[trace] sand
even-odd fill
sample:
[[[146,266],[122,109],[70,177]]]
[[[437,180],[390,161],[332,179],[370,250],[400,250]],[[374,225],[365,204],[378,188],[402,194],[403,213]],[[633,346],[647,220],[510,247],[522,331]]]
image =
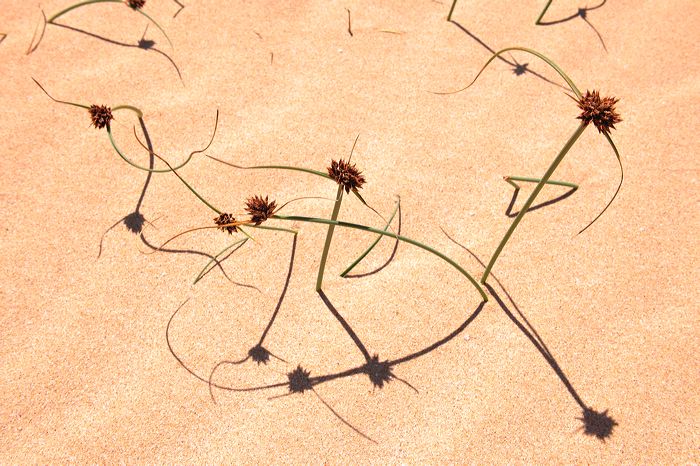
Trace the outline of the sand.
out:
[[[175,49],[143,18],[120,5],[92,5],[65,15],[63,23],[106,39],[51,25],[36,52],[24,55],[40,15],[36,2],[4,1],[0,29],[9,35],[0,43],[0,137],[2,280],[0,326],[0,461],[4,463],[191,463],[439,463],[450,462],[683,463],[700,461],[698,178],[700,63],[697,59],[700,5],[697,1],[611,1],[579,18],[547,26],[533,25],[544,1],[461,1],[448,24],[449,1],[189,1],[175,19],[175,2],[150,0],[144,10],[163,23]],[[103,130],[92,129],[85,110],[53,103],[30,79],[35,77],[57,98],[92,104],[139,106],[155,151],[175,162],[209,142],[217,108],[220,128],[208,154],[245,165],[284,163],[324,170],[331,158],[347,157],[358,133],[354,160],[367,178],[362,196],[386,217],[401,198],[401,233],[439,249],[478,277],[483,269],[466,248],[486,262],[512,220],[504,214],[513,194],[503,175],[540,176],[577,126],[577,110],[555,72],[533,57],[515,52],[512,58],[536,73],[515,74],[508,64],[496,61],[470,90],[446,97],[429,93],[465,86],[495,49],[513,45],[532,47],[554,59],[582,87],[618,97],[623,121],[613,133],[626,169],[623,190],[606,214],[584,234],[576,235],[612,197],[620,177],[617,163],[604,138],[589,127],[554,176],[581,185],[572,196],[527,214],[493,270],[513,302],[491,277],[496,296],[479,310],[480,296],[464,277],[439,259],[403,242],[385,268],[366,277],[342,279],[338,275],[374,238],[373,234],[337,229],[324,282],[325,294],[371,354],[383,361],[414,353],[461,329],[445,345],[391,369],[396,377],[378,389],[362,374],[321,383],[312,391],[269,400],[287,388],[245,392],[213,391],[183,368],[167,347],[166,328],[175,310],[188,299],[169,326],[171,348],[188,368],[206,378],[218,361],[244,358],[265,328],[285,284],[293,240],[290,234],[260,231],[222,265],[192,285],[208,258],[233,240],[221,232],[206,230],[180,238],[168,246],[179,251],[144,254],[176,232],[210,223],[214,215],[171,174],[158,174],[148,177],[119,159]],[[214,376],[217,384],[244,387],[287,382],[287,373],[301,364],[313,377],[362,366],[365,358],[313,288],[326,228],[298,222],[300,231],[288,291],[264,346],[285,361],[221,367]],[[197,155],[181,172],[212,204],[239,214],[248,195],[267,194],[281,203],[299,196],[334,197],[334,183],[303,173],[237,170]],[[118,111],[113,131],[122,148],[140,164],[149,160],[132,135],[133,115]],[[381,227],[382,221],[352,196],[346,198],[339,218]],[[395,243],[384,239],[355,272],[365,275],[387,263]],[[329,217],[332,201],[302,200],[284,209],[289,214]],[[545,20],[574,15],[585,2],[555,1]],[[137,210],[147,220],[140,235],[129,230],[120,219]],[[64,0],[44,0],[40,6],[50,14],[71,3]],[[556,198],[567,190],[547,186],[538,201]],[[533,186],[524,185],[513,209],[522,205]],[[368,441],[338,419],[321,400],[366,436]],[[584,423],[584,408],[605,425]],[[142,39],[161,52],[134,47]]]

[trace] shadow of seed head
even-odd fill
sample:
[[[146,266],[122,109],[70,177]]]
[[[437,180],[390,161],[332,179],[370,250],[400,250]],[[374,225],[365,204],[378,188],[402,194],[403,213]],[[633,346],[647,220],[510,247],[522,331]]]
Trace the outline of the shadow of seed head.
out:
[[[311,390],[313,388],[311,382],[309,375],[310,375],[310,371],[306,371],[299,365],[296,369],[289,373],[288,374],[289,384],[289,388],[290,392],[295,393],[302,393],[307,390]]]
[[[110,123],[113,118],[111,108],[107,107],[108,106],[90,105],[89,112],[91,117],[92,125],[96,128],[101,129],[107,127]]]
[[[236,221],[232,214],[224,213],[214,218],[214,223],[218,226],[220,230],[227,232],[230,234],[237,232],[237,226],[233,225],[228,225]]]
[[[352,164],[341,159],[338,161],[332,160],[330,165],[327,169],[329,175],[335,182],[344,187],[347,194],[351,190],[355,191],[361,188],[366,181],[364,177],[354,164]]]
[[[622,121],[621,117],[616,111],[615,106],[619,99],[608,97],[601,98],[598,91],[588,91],[576,102],[582,113],[577,118],[582,120],[586,124],[593,123],[600,133],[609,134],[611,129],[615,129],[614,125]]]
[[[584,425],[583,427],[585,435],[594,436],[603,441],[612,435],[613,430],[618,424],[612,417],[608,415],[608,410],[599,413],[591,408],[585,408],[583,411],[583,417],[577,419],[581,420]]]
[[[146,1],[144,0],[127,0],[127,5],[130,7],[135,10],[139,10],[144,7]]]
[[[140,48],[144,50],[148,50],[154,47],[155,43],[155,41],[143,38],[141,39],[140,39],[137,45]]]
[[[275,211],[276,205],[276,201],[268,201],[268,195],[263,200],[262,196],[257,196],[252,197],[247,200],[245,209],[251,216],[251,220],[255,225],[259,225],[273,215]]]
[[[270,352],[266,349],[260,345],[257,345],[249,350],[248,354],[251,358],[251,359],[259,364],[268,364],[270,357]]]
[[[516,63],[516,64],[513,69],[513,73],[517,76],[520,76],[526,73],[528,70],[527,68],[529,64],[527,63],[522,64]]]
[[[140,234],[143,228],[145,221],[145,217],[139,212],[132,212],[124,218],[123,222],[127,229],[131,232],[135,234]]]
[[[377,354],[376,353],[365,366],[365,371],[373,385],[379,388],[383,388],[384,384],[390,382],[393,377],[390,366],[388,361],[380,362]]]
[[[579,17],[580,17],[585,20],[587,17],[587,10],[584,8],[579,8],[577,13]]]

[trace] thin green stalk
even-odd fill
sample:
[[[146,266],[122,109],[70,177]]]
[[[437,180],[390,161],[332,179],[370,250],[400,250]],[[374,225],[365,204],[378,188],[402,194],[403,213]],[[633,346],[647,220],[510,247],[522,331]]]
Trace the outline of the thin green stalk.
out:
[[[320,291],[322,288],[323,277],[327,258],[331,244],[332,238],[334,232],[335,226],[334,224],[329,224],[327,234],[319,268],[316,285],[316,292]],[[331,221],[337,221],[342,201],[343,193],[343,186],[339,184],[333,211],[332,210]]]
[[[457,0],[453,0],[453,2],[448,15],[447,20],[448,22],[451,21],[451,18],[457,2]]]
[[[247,242],[249,238],[243,238],[231,244],[212,257],[210,260],[200,272],[194,280],[193,285],[197,284],[211,268],[215,267],[211,263],[218,262],[218,258],[232,248],[240,244],[241,246]]]
[[[529,197],[506,233],[490,260],[481,279],[481,284],[485,283],[497,259],[517,226],[529,209],[537,196],[566,155],[587,127],[586,123],[582,123],[570,138],[550,166]]]
[[[342,277],[346,277],[348,273],[350,273],[373,249],[379,242],[384,235],[378,235],[374,242],[351,264],[339,275]],[[400,204],[400,200],[396,203],[396,207],[383,230],[383,231],[387,232],[389,228],[398,211]]]
[[[537,183],[541,182],[541,178],[522,177],[516,176],[508,176],[503,179],[516,189],[520,189],[519,185],[513,182],[515,181],[528,182],[533,183]],[[569,182],[552,180],[548,180],[545,184],[560,186],[568,187],[578,189],[579,185]]]
[[[235,168],[248,170],[255,169],[279,169],[303,172],[316,175],[325,178],[330,179],[329,175],[323,172],[311,169],[290,166],[276,165],[250,166],[243,166],[231,163],[210,155],[204,154],[209,158],[221,163]]]
[[[525,52],[533,55],[544,61],[554,69],[566,82],[569,87],[579,100],[581,97],[581,93],[568,75],[555,63],[547,57],[531,48],[517,47],[508,47],[497,52],[488,60],[475,77],[468,85],[459,90],[446,92],[431,92],[435,94],[442,95],[452,94],[464,91],[473,85],[489,64],[502,55],[503,53],[516,50]]]
[[[139,165],[128,158],[120,149],[115,142],[111,128],[108,124],[107,129],[108,136],[111,144],[120,157],[131,166],[143,171],[155,173],[167,173],[183,167],[192,159],[194,152],[190,154],[188,158],[176,167],[172,167],[167,169],[153,169]],[[124,106],[116,107],[112,110],[116,110],[122,108],[134,109],[135,107],[128,106]]]
[[[288,221],[298,221],[302,222],[323,224],[343,227],[365,231],[391,237],[418,247],[431,253],[442,259],[451,265],[469,280],[478,291],[484,302],[489,300],[483,289],[473,277],[454,261],[438,251],[426,245],[407,237],[390,232],[363,225],[356,224],[342,221],[318,218],[299,216],[295,216],[273,215],[272,218]]]
[[[548,1],[544,8],[537,19],[535,24],[538,25],[540,25],[540,23],[544,15],[545,15],[553,0],[548,0]]]
[[[52,23],[61,16],[77,8],[91,4],[100,3],[125,3],[121,0],[87,0],[82,2],[75,4],[64,9],[57,13],[47,20],[47,23]]]

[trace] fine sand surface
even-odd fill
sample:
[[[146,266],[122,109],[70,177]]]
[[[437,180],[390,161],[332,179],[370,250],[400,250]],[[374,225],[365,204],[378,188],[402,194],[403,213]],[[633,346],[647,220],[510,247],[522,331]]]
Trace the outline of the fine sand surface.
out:
[[[0,76],[1,288],[0,327],[0,463],[99,462],[389,463],[404,462],[686,463],[700,461],[698,175],[700,83],[700,2],[613,0],[581,17],[547,26],[533,25],[545,1],[461,0],[448,24],[449,0],[315,1],[189,0],[176,19],[177,4],[168,0],[148,0],[145,11],[160,21],[174,43],[173,50],[154,26],[145,35],[161,53],[136,47],[148,21],[119,4],[92,5],[66,15],[61,22],[109,40],[51,25],[37,51],[24,55],[41,13],[35,1],[4,0],[0,9]],[[179,252],[144,253],[185,228],[212,224],[213,214],[170,173],[148,177],[119,159],[103,130],[90,129],[87,111],[52,102],[30,79],[37,78],[56,98],[105,105],[131,104],[141,108],[154,150],[175,162],[207,144],[219,109],[219,131],[207,154],[246,165],[283,163],[324,170],[331,158],[347,157],[358,133],[354,160],[367,176],[362,196],[386,217],[401,198],[401,233],[436,247],[477,276],[484,270],[463,246],[486,262],[512,220],[504,214],[513,194],[503,175],[541,176],[577,126],[578,111],[555,72],[532,56],[514,52],[514,59],[555,84],[528,72],[518,77],[507,63],[496,61],[468,91],[443,97],[429,92],[455,89],[468,83],[494,49],[513,45],[532,47],[555,60],[580,87],[619,97],[618,109],[624,120],[613,133],[626,169],[623,190],[606,214],[584,234],[576,235],[611,198],[619,180],[619,167],[604,137],[589,127],[553,177],[581,185],[572,196],[527,214],[493,270],[494,297],[477,313],[480,296],[465,278],[436,257],[403,242],[386,268],[362,278],[342,279],[338,275],[375,237],[364,232],[336,229],[324,285],[327,297],[372,354],[392,360],[420,350],[467,326],[443,346],[391,369],[419,392],[396,379],[375,390],[365,374],[328,381],[307,392],[269,400],[287,388],[238,393],[214,389],[214,403],[205,384],[186,371],[168,350],[165,327],[180,304],[189,299],[169,325],[172,349],[190,369],[206,378],[218,361],[243,358],[264,330],[285,284],[292,244],[292,235],[263,231],[221,264],[230,280],[217,268],[193,287],[192,281],[211,255],[233,241],[220,231],[206,230],[180,238],[167,246]],[[364,357],[313,288],[326,230],[322,225],[298,224],[300,231],[288,292],[264,346],[286,361],[221,367],[214,376],[217,384],[244,387],[281,383],[299,363],[315,377],[363,365]],[[199,155],[180,172],[215,205],[239,214],[248,195],[266,194],[282,203],[299,196],[334,197],[334,183],[301,172],[237,170]],[[149,159],[133,138],[134,115],[118,111],[113,127],[117,141],[140,164]],[[339,218],[381,227],[383,221],[349,195]],[[381,267],[390,258],[395,241],[385,238],[355,271],[361,275]],[[332,201],[305,199],[285,209],[290,214],[330,217]],[[555,0],[545,19],[567,18],[586,4],[583,0]],[[136,235],[119,220],[136,210],[153,224]],[[70,4],[71,0],[41,0],[48,15]],[[546,187],[539,202],[565,194],[565,188]],[[368,441],[338,419],[321,400],[376,443]],[[513,209],[521,206],[533,186],[524,186]],[[582,422],[584,406],[599,423]],[[347,8],[351,11],[353,36],[348,33]]]

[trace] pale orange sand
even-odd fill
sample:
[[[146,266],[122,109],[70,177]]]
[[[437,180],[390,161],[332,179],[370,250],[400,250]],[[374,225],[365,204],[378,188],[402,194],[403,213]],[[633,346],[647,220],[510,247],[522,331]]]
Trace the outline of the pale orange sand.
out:
[[[51,25],[36,53],[24,55],[40,15],[36,2],[3,1],[0,30],[9,34],[0,45],[0,140],[2,277],[0,417],[0,462],[93,462],[394,463],[398,462],[679,463],[700,461],[698,178],[700,80],[697,39],[700,32],[699,2],[614,0],[586,15],[608,47],[581,18],[546,27],[533,25],[544,1],[461,1],[453,17],[465,30],[445,21],[450,1],[240,1],[184,0],[187,6],[174,20],[175,2],[149,0],[145,11],[161,21],[176,46],[173,51],[153,26],[145,36],[180,67],[184,86],[165,55],[111,43]],[[221,111],[219,132],[208,153],[243,164],[286,163],[324,169],[331,158],[345,157],[359,132],[354,159],[367,177],[363,197],[386,216],[401,195],[403,234],[435,246],[478,275],[479,263],[439,229],[486,261],[511,221],[504,213],[512,194],[502,175],[540,176],[577,125],[575,104],[557,87],[529,73],[517,77],[506,63],[496,62],[468,92],[440,97],[426,91],[454,89],[468,82],[490,54],[471,34],[493,49],[518,44],[539,50],[558,62],[581,87],[620,97],[619,109],[624,119],[613,134],[626,167],[626,180],[618,199],[596,225],[580,236],[575,235],[609,200],[619,179],[618,166],[603,137],[590,127],[554,176],[582,186],[571,197],[527,215],[493,270],[522,312],[521,316],[497,288],[516,320],[531,323],[552,357],[544,356],[493,298],[458,336],[429,354],[394,368],[394,373],[414,386],[418,393],[396,380],[375,391],[365,375],[319,384],[315,391],[344,418],[378,443],[370,443],[339,421],[312,392],[267,401],[285,388],[241,394],[215,390],[218,404],[211,401],[206,384],[188,374],[168,351],[164,330],[174,310],[189,298],[169,329],[173,348],[188,366],[206,377],[218,360],[242,358],[259,337],[276,304],[289,266],[291,236],[263,231],[223,264],[231,280],[260,289],[234,285],[215,269],[194,287],[190,284],[208,258],[194,254],[142,254],[149,248],[121,223],[105,236],[101,258],[96,260],[102,232],[135,209],[147,177],[118,158],[103,132],[91,128],[85,111],[52,103],[29,78],[35,77],[58,98],[108,105],[127,103],[142,107],[154,149],[175,161],[208,142],[217,108]],[[387,268],[359,280],[337,277],[375,236],[337,229],[325,282],[326,294],[373,355],[393,359],[418,350],[450,334],[478,308],[479,296],[464,278],[435,257],[403,243]],[[242,386],[286,381],[286,373],[301,363],[314,376],[356,367],[365,360],[313,289],[325,228],[302,223],[289,290],[265,346],[288,362],[221,368],[216,382]],[[236,170],[199,156],[181,172],[215,204],[238,213],[246,196],[263,193],[283,202],[297,196],[334,196],[334,184],[305,174]],[[210,223],[213,214],[186,191],[173,175],[153,175],[138,211],[156,226],[144,229],[144,239],[155,245],[184,228]],[[64,23],[133,46],[141,38],[147,21],[119,5],[97,5],[74,11],[62,19]],[[219,232],[207,231],[174,241],[172,248],[216,253],[230,239]],[[604,441],[583,432],[581,403],[611,417],[618,424]],[[114,126],[117,139],[140,164],[149,161],[132,138],[132,117],[122,112]],[[378,226],[382,222],[350,196],[340,218]],[[310,199],[289,208],[289,213],[330,216],[331,202]],[[356,271],[365,273],[385,263],[394,241],[384,240]],[[536,58],[514,53],[516,60],[558,84],[562,81]],[[555,0],[547,18],[568,17],[586,2]],[[42,0],[46,13],[58,11],[71,1]],[[560,195],[563,189],[546,188],[541,201]],[[353,36],[348,35],[346,7],[351,10]]]

